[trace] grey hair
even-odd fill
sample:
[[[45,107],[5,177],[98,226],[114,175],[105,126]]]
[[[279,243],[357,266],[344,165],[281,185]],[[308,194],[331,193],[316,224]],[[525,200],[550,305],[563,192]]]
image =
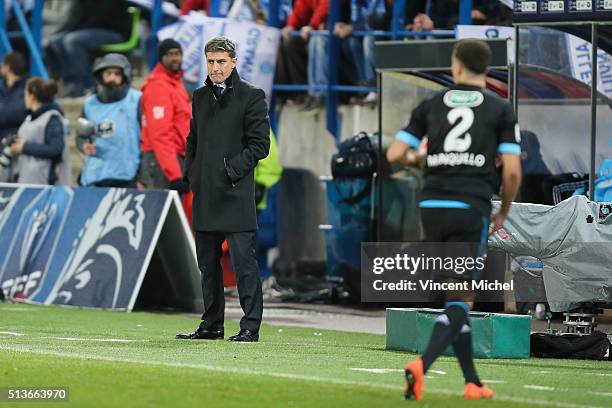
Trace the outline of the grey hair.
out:
[[[214,52],[227,52],[230,58],[236,58],[236,47],[235,43],[226,37],[219,36],[211,39],[205,46],[205,53]]]

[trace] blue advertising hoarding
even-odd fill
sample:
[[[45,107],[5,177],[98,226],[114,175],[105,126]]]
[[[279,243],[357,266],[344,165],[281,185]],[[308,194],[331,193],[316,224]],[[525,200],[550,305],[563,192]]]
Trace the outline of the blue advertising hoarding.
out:
[[[66,305],[129,310],[133,308],[152,256],[171,208],[178,228],[173,228],[172,233],[182,235],[176,242],[183,242],[186,259],[181,260],[192,275],[197,272],[193,239],[176,193],[167,191],[141,191],[133,189],[18,186],[13,184],[0,184],[0,287],[9,298],[43,304]]]

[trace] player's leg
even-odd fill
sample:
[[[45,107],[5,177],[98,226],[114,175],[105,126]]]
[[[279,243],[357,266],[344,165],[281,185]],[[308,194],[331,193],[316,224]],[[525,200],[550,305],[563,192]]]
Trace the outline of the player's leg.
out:
[[[474,296],[451,296],[448,298],[459,299],[447,302],[446,306],[447,310],[454,305],[464,308],[465,312],[465,319],[456,336],[452,344],[453,349],[460,365],[465,379],[464,395],[466,399],[480,399],[484,398],[489,399],[493,397],[493,392],[481,382],[475,367],[473,358],[472,335],[472,330],[468,313],[471,308],[473,303],[465,300],[472,300]]]
[[[426,369],[422,358],[418,358],[405,366],[405,373],[406,383],[404,393],[405,399],[410,399],[421,400],[423,390],[425,386],[425,375]],[[445,209],[437,209],[421,208],[421,215],[422,225],[424,232],[426,242],[442,242],[444,237],[444,225]]]
[[[425,373],[448,346],[454,344],[461,335],[461,339],[457,345],[460,350],[457,355],[464,373],[468,373],[466,381],[476,381],[476,386],[480,388],[480,382],[473,366],[471,336],[471,328],[469,322],[469,309],[472,305],[474,294],[470,291],[460,291],[445,294],[452,301],[447,303],[445,310],[436,320],[430,341],[421,358],[414,361],[405,367],[407,383],[405,397],[410,398],[421,399]],[[421,209],[422,219],[427,242],[473,242],[475,249],[467,255],[476,257],[481,252],[480,243],[486,239],[486,220],[474,210],[468,209]],[[461,275],[456,278],[452,277],[444,280],[457,281],[462,280],[470,276]]]
[[[476,370],[473,359],[472,330],[468,313],[467,318],[456,337],[452,345],[455,354],[461,367],[465,380],[464,395],[466,399],[478,399],[485,398],[489,399],[493,397],[493,392],[482,384]],[[473,258],[485,256],[486,250],[486,242],[489,224],[487,219],[479,214],[466,212],[463,222],[474,226],[474,228],[467,228],[463,231],[458,231],[454,234],[454,239],[464,242],[472,242],[480,233],[479,246],[470,249]],[[465,305],[467,313],[473,307],[474,294],[463,292],[451,292],[447,294],[448,301],[447,306],[454,303]],[[479,272],[472,277],[475,279],[480,279]]]
[[[458,301],[448,302],[443,313],[439,315],[435,322],[432,334],[427,347],[425,351],[419,359],[415,360],[406,366],[405,371],[407,384],[405,395],[406,399],[413,398],[419,401],[422,397],[422,390],[424,386],[424,375],[436,360],[444,351],[449,345],[454,345],[462,330],[469,326],[468,317],[468,307],[467,303]],[[469,339],[470,343],[469,351],[471,352],[471,336]],[[464,356],[470,356],[468,353]]]
[[[447,302],[444,312],[436,319],[431,337],[428,345],[422,356],[423,366],[425,374],[438,357],[443,353],[446,348],[454,343],[462,330],[469,326],[468,320],[469,312],[468,305],[462,301]]]

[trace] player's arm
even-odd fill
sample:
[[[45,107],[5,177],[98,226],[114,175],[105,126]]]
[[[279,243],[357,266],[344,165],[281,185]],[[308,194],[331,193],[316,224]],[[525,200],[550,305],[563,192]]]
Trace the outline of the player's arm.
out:
[[[501,195],[502,199],[500,211],[496,215],[494,222],[494,229],[499,229],[505,220],[509,212],[512,203],[517,195],[521,182],[521,175],[520,152],[517,154],[510,153],[501,155],[502,165],[502,178]]]
[[[502,116],[502,126],[499,134],[498,143],[498,152],[501,156],[502,164],[502,182],[501,189],[502,201],[500,211],[492,216],[492,227],[491,232],[495,232],[503,226],[503,223],[508,215],[511,205],[517,195],[521,182],[521,163],[520,130],[513,112],[509,105]]]
[[[396,163],[408,166],[414,166],[418,164],[420,157],[418,150],[420,144],[423,137],[426,133],[426,117],[425,112],[426,106],[426,102],[422,102],[412,113],[409,124],[405,128],[398,131],[394,140],[389,147],[386,154],[387,160],[391,163]]]
[[[391,163],[396,163],[401,164],[407,166],[415,166],[419,160],[419,156],[417,151],[418,143],[416,146],[399,137],[400,133],[397,134],[395,140],[392,142],[387,151],[387,160]]]

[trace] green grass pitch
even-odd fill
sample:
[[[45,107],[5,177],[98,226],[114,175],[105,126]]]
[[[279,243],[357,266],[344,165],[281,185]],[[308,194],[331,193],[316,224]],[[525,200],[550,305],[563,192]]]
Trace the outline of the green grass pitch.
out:
[[[478,360],[477,367],[480,375],[497,394],[493,401],[466,401],[462,399],[463,382],[460,368],[454,359],[445,357],[436,362],[429,373],[423,402],[401,401],[403,382],[402,367],[415,356],[411,354],[385,351],[385,336],[263,325],[259,344],[237,344],[224,341],[184,341],[174,339],[175,332],[192,330],[199,321],[182,316],[137,312],[131,313],[0,303],[0,387],[69,387],[69,403],[0,403],[0,408],[7,406],[148,407],[350,407],[452,407],[475,406],[508,407],[528,406],[585,407],[612,407],[612,364],[608,362],[533,359],[525,360]],[[226,337],[238,330],[237,322],[226,322]]]

